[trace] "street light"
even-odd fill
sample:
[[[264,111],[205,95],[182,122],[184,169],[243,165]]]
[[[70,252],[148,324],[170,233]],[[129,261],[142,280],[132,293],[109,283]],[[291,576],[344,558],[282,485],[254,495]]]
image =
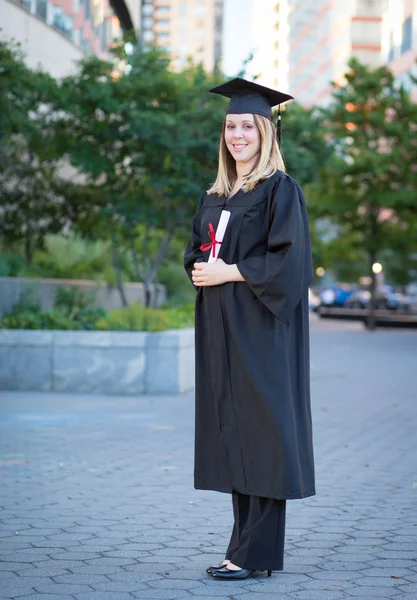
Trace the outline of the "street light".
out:
[[[325,269],[323,267],[319,267],[316,269],[316,273],[318,277],[323,277],[325,274]]]
[[[134,50],[134,45],[130,42],[126,42],[124,46],[125,52],[128,56],[133,54]]]
[[[381,264],[379,263],[374,263],[372,266],[372,270],[374,274],[380,274],[383,270],[383,268]]]

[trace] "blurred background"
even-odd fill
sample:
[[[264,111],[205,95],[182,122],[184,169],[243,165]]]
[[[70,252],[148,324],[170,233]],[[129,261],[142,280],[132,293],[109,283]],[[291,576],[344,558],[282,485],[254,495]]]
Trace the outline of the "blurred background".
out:
[[[300,182],[306,195],[311,225],[315,277],[310,293],[310,308],[324,316],[367,319],[370,327],[375,325],[375,315],[402,315],[410,324],[417,322],[417,0],[0,0],[0,329],[160,330],[193,326],[193,290],[182,268],[182,257],[200,192],[215,179],[219,134],[226,104],[206,90],[230,77],[241,76],[294,95],[283,112],[283,154],[289,174]]]

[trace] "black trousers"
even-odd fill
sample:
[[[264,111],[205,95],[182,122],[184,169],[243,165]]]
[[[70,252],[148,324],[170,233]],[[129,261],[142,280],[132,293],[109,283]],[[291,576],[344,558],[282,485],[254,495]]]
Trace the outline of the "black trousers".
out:
[[[236,565],[242,568],[264,570],[282,570],[284,563],[284,549],[286,500],[281,500],[245,495],[232,491],[233,512],[235,521],[229,545],[226,554],[226,558]]]

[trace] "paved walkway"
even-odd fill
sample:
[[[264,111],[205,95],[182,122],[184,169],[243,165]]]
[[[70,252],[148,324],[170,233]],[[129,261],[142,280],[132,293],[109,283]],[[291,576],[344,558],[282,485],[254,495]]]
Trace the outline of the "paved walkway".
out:
[[[318,496],[288,503],[286,571],[239,582],[215,581],[205,574],[205,567],[222,559],[232,525],[230,496],[221,493],[194,491],[192,481],[193,395],[176,397],[100,397],[26,393],[1,393],[0,454],[0,598],[23,598],[27,600],[128,600],[137,599],[241,600],[382,600],[416,600],[417,588],[417,331],[380,331],[370,334],[351,324],[335,327],[312,323],[312,375]]]

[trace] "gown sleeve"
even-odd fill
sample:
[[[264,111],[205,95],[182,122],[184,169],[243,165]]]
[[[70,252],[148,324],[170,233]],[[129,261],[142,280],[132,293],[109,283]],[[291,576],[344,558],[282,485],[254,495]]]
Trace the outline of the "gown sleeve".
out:
[[[270,212],[271,212],[266,254],[248,257],[237,263],[237,268],[252,291],[265,306],[278,318],[288,323],[292,313],[303,296],[307,291],[312,278],[312,265],[310,237],[305,203],[301,189],[296,181],[287,176],[281,179],[278,186],[273,195]]]
[[[204,253],[200,249],[201,243],[201,210],[205,194],[204,191],[200,198],[197,209],[192,221],[192,230],[191,237],[184,254],[184,267],[192,284],[192,275],[191,275],[193,268],[195,262],[205,262]],[[197,291],[199,287],[192,285]]]

